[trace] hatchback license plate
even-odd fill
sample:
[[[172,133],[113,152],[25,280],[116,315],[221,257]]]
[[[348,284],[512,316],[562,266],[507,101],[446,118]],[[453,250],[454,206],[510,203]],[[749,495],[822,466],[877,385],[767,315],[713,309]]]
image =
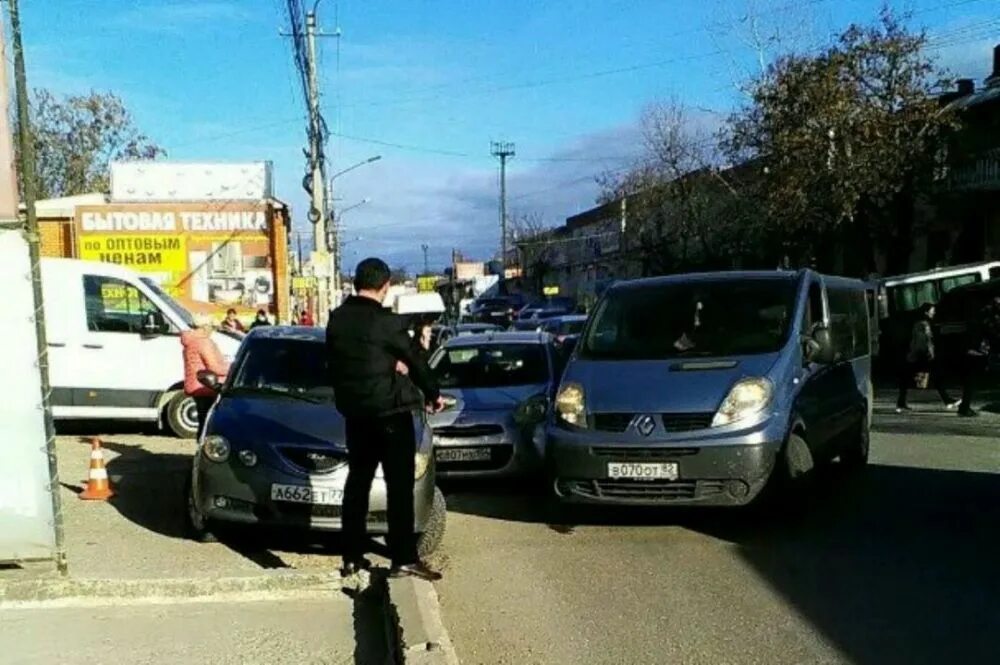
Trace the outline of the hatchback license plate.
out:
[[[489,448],[436,448],[435,453],[436,461],[443,462],[489,461],[491,457],[491,453]]]
[[[608,477],[614,479],[664,480],[677,480],[679,476],[678,462],[663,463],[609,462],[607,466]]]
[[[343,500],[343,489],[294,485],[273,484],[271,488],[271,499],[275,501],[282,501],[296,503],[319,505],[340,505]]]

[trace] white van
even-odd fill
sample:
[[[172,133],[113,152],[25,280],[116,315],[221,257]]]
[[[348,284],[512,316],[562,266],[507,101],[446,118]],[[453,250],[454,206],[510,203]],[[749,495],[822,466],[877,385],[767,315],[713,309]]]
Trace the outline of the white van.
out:
[[[45,307],[53,417],[58,420],[83,419],[119,419],[163,423],[179,437],[194,438],[197,430],[197,415],[194,402],[183,393],[183,359],[179,333],[195,326],[191,315],[152,280],[126,268],[112,264],[68,259],[45,259],[41,261],[42,282]],[[231,360],[240,345],[239,336],[218,332],[213,337],[224,355]]]

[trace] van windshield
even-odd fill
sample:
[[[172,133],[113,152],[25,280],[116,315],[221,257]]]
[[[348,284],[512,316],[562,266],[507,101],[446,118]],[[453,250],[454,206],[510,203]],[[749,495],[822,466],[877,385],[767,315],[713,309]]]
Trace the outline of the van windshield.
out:
[[[581,350],[581,356],[597,359],[658,359],[676,357],[749,355],[776,352],[786,341],[795,306],[796,281],[789,279],[738,279],[737,278],[639,285],[612,292],[599,306]]]
[[[196,327],[195,322],[191,314],[186,309],[164,290],[153,280],[147,277],[141,277],[140,280],[164,302],[174,314],[178,316],[188,327],[192,328]]]

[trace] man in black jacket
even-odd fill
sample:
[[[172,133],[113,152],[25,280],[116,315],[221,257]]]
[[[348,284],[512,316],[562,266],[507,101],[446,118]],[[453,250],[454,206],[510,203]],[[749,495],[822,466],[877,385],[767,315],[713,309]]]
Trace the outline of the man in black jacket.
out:
[[[432,581],[441,576],[418,559],[414,529],[413,485],[416,447],[413,412],[423,409],[434,411],[443,408],[437,384],[426,362],[416,355],[403,319],[383,308],[382,303],[389,289],[390,270],[383,261],[370,257],[357,265],[354,281],[356,293],[331,313],[327,328],[327,353],[337,409],[345,416],[349,469],[345,489],[343,509],[344,573],[351,574],[369,565],[364,558],[369,493],[378,463],[382,465],[387,491],[388,530],[387,544],[391,554],[393,575],[411,575]]]

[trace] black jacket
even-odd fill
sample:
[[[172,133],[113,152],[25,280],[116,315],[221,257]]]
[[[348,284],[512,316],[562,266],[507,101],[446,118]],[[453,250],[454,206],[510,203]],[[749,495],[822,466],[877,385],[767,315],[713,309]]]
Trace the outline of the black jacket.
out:
[[[435,401],[439,395],[438,385],[425,360],[415,354],[412,342],[402,318],[386,310],[378,303],[368,298],[352,296],[331,313],[326,332],[327,359],[338,410],[346,417],[374,417],[423,408],[424,404]],[[396,361],[404,362],[410,370],[407,377],[396,372]]]

